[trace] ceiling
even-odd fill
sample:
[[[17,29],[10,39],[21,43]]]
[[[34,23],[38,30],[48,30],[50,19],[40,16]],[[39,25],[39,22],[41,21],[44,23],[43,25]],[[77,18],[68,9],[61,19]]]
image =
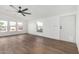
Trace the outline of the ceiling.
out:
[[[37,19],[42,18],[49,17],[62,14],[67,13],[75,12],[75,6],[73,5],[22,5],[21,4],[22,8],[29,8],[28,12],[31,12],[33,14],[31,15],[26,15],[25,17],[20,14],[17,13],[15,9],[14,9],[8,5],[0,5],[0,15],[6,15],[10,17],[12,17],[17,19],[21,18],[19,19],[26,19],[24,20],[33,19]],[[16,8],[18,8],[18,5],[15,5]]]

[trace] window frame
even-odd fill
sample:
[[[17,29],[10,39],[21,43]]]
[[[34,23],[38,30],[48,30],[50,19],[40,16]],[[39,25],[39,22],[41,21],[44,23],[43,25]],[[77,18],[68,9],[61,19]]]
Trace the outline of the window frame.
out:
[[[12,32],[16,32],[17,30],[17,22],[15,21],[9,21],[9,31]],[[15,30],[14,31],[10,29],[12,28],[10,27],[15,27]],[[11,25],[12,23],[10,22],[14,22],[15,24],[16,25]]]
[[[18,22],[17,23],[17,31],[23,31],[23,27],[23,22]],[[18,28],[22,27],[22,29],[21,30]],[[21,23],[22,25],[19,25],[19,23]]]
[[[8,30],[8,21],[4,20],[0,20],[0,22],[3,22],[5,24],[6,22],[6,25],[5,25],[0,26],[1,27],[5,27],[5,31],[4,30],[2,31],[0,29],[0,32],[5,32],[9,31]]]

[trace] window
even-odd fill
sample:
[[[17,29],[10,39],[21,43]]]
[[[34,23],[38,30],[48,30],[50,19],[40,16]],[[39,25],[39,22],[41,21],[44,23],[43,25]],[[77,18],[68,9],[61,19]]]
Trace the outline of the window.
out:
[[[23,29],[23,23],[21,22],[17,22],[17,31],[22,31]]]
[[[16,22],[9,22],[10,30],[11,31],[16,31]]]
[[[38,21],[36,24],[36,28],[37,32],[43,32],[43,23]]]
[[[0,20],[0,32],[7,32],[7,30],[12,31],[10,32],[21,31],[23,30],[23,23],[21,22],[7,21]]]
[[[0,20],[0,32],[7,32],[7,26],[8,22],[6,21],[4,21]]]

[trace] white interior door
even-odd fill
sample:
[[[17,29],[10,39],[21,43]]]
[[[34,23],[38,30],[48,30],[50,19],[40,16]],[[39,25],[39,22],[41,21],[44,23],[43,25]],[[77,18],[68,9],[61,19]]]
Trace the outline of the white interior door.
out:
[[[76,22],[75,15],[71,15],[67,16],[62,16],[60,19],[60,39],[65,41],[74,42],[75,42],[76,38],[75,39],[76,29]]]

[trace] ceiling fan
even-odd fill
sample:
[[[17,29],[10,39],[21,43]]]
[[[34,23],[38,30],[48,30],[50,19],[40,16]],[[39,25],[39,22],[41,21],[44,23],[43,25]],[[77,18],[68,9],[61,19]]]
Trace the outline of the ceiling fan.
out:
[[[16,9],[17,13],[21,13],[24,17],[25,15],[26,14],[31,15],[31,13],[26,12],[24,12],[28,10],[28,8],[22,9],[21,5],[20,7],[19,5],[18,10],[15,6],[11,5],[9,6],[15,9]]]

